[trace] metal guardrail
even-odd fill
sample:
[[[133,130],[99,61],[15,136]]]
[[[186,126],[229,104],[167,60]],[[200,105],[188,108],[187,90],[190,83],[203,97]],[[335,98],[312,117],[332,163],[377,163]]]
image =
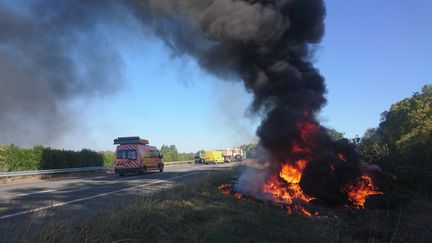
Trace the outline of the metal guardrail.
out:
[[[91,171],[102,170],[108,170],[114,168],[111,166],[98,166],[94,167],[90,167],[70,168],[61,169],[39,170],[26,171],[4,172],[0,172],[0,178],[14,177],[21,176],[39,175],[46,174],[68,173],[77,172]],[[183,161],[165,162],[165,165],[180,164],[190,163],[194,162],[191,160],[187,160],[189,161]]]
[[[58,169],[42,170],[24,171],[6,172],[0,173],[0,178],[9,177],[23,176],[36,175],[48,174],[65,173],[78,172],[89,171],[102,170],[106,170],[111,168],[113,167],[101,166],[97,166],[95,167],[88,167],[72,168]]]
[[[176,161],[168,162],[164,162],[165,165],[177,164],[181,164],[192,163],[195,161],[193,160],[189,160],[185,161]]]

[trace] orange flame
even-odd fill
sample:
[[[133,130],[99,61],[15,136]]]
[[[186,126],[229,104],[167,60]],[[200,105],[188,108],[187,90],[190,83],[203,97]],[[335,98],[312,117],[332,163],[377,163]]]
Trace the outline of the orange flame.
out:
[[[223,194],[227,195],[231,195],[231,194],[233,191],[233,186],[230,184],[223,184],[218,187],[218,188]],[[240,199],[243,197],[241,193],[237,192],[234,195],[235,198]]]
[[[270,177],[264,185],[263,191],[270,194],[274,201],[281,202],[292,206],[297,201],[309,202],[312,198],[303,193],[302,189],[300,187],[300,182],[303,171],[307,164],[307,160],[299,160],[294,164],[284,164],[281,169],[278,176],[276,175]],[[307,210],[299,205],[295,205],[294,208],[297,211],[307,216],[311,215]],[[289,213],[293,210],[289,209]]]
[[[377,190],[374,185],[372,180],[369,176],[365,175],[364,175],[359,178],[353,183],[347,185],[345,189],[346,192],[348,196],[349,201],[357,208],[364,208],[365,202],[366,202],[366,198],[370,195],[374,195],[383,194],[382,192]]]
[[[304,171],[309,161],[313,161],[316,155],[314,152],[316,147],[314,138],[313,136],[319,132],[320,125],[310,121],[306,121],[298,124],[299,137],[294,138],[289,149],[293,157],[297,158],[301,157],[301,159],[297,159],[293,161],[289,161],[281,165],[280,170],[276,173],[269,176],[262,187],[262,191],[268,195],[272,201],[284,204],[288,213],[296,212],[309,217],[313,215],[318,216],[317,212],[312,213],[306,206],[314,198],[304,193],[300,186],[300,182]],[[376,189],[371,178],[367,175],[363,175],[346,185],[341,191],[347,195],[351,207],[360,209],[364,208],[367,197],[371,195],[384,194]],[[238,192],[234,194],[232,185],[228,184],[224,184],[219,187],[221,192],[227,195],[232,195],[238,199],[246,198]],[[346,155],[340,152],[336,152],[336,156],[342,161],[348,162]],[[330,170],[335,172],[336,168],[335,164],[329,163]],[[305,111],[304,115],[307,116],[309,112]]]
[[[218,187],[218,188],[222,193],[226,195],[230,195],[230,194],[232,190],[232,186],[229,184],[223,184]]]

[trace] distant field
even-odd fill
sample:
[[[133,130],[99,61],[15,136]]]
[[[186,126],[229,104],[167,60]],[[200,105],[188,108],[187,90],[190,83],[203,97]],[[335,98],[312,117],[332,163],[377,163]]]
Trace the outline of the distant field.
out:
[[[224,195],[217,190],[220,184],[237,179],[239,168],[227,172],[203,176],[199,178],[187,181],[181,186],[155,194],[151,197],[142,198],[134,203],[124,207],[116,209],[79,221],[71,221],[65,224],[49,226],[44,226],[36,235],[24,234],[22,240],[28,240],[42,242],[128,242],[140,241],[151,242],[334,242],[422,242],[432,240],[432,233],[429,229],[432,222],[432,205],[430,200],[422,199],[420,195],[414,196],[413,200],[399,208],[390,210],[378,209],[369,209],[361,211],[354,211],[343,209],[334,210],[330,216],[308,218],[301,215],[289,215],[281,209],[250,200],[238,200],[233,197]]]

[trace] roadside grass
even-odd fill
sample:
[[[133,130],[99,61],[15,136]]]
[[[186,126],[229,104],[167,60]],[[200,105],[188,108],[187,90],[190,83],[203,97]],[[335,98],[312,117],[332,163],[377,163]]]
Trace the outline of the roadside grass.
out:
[[[288,214],[280,208],[252,200],[238,200],[233,197],[222,194],[218,189],[218,185],[237,179],[239,168],[227,172],[213,173],[183,182],[183,185],[142,198],[131,204],[123,207],[107,211],[83,220],[75,220],[47,227],[38,232],[22,236],[20,241],[37,242],[430,242],[432,238],[430,230],[432,219],[432,205],[431,200],[426,200],[424,195],[419,195],[404,206],[394,209],[374,209],[360,210],[334,209],[326,216],[309,218],[295,214]]]

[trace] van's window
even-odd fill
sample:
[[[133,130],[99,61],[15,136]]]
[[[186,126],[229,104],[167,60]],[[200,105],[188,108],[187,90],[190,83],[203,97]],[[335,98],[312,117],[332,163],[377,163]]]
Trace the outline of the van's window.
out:
[[[151,151],[149,150],[145,150],[141,153],[141,157],[142,156],[145,158],[151,158]]]
[[[131,159],[137,159],[137,154],[135,150],[120,150],[118,151],[117,152],[117,158],[120,159],[128,158]]]
[[[158,150],[152,149],[145,149],[144,151],[140,151],[141,155],[142,156],[146,158],[156,158],[160,155],[159,154]]]
[[[151,157],[158,157],[159,155],[158,151],[156,150],[152,150],[151,153]]]

